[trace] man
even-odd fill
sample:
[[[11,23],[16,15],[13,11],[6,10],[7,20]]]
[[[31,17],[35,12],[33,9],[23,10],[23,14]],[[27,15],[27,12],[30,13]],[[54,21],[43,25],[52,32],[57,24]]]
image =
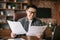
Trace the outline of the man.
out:
[[[28,32],[29,26],[41,26],[42,22],[38,19],[36,18],[37,8],[35,5],[28,5],[26,9],[26,12],[27,16],[18,20],[20,23],[21,21],[21,23],[26,31]],[[13,38],[17,36],[15,35],[17,34],[11,33],[11,37],[13,37]],[[42,35],[38,34],[36,36],[37,38],[41,38],[39,37]]]

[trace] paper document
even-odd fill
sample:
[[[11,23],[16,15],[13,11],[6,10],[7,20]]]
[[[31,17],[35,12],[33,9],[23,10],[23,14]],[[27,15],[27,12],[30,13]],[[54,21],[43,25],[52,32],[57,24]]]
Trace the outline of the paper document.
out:
[[[46,26],[31,26],[28,31],[27,35],[30,36],[36,36],[36,34],[42,34],[46,28],[48,26],[44,25]]]
[[[27,33],[20,22],[10,21],[8,21],[8,23],[13,33],[17,34],[17,35],[21,34],[25,34],[31,36],[35,36],[37,34],[42,34],[46,28],[48,26],[44,25],[46,26],[30,26],[28,30],[28,31]]]
[[[19,22],[11,21],[7,21],[9,25],[11,30],[12,30],[12,32],[18,35],[21,34],[26,34],[26,32],[23,27],[21,23]]]

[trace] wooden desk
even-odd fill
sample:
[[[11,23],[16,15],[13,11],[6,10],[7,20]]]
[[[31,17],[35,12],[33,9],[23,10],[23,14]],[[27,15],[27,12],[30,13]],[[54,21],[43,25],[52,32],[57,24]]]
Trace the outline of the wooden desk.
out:
[[[10,35],[11,31],[10,29],[1,30],[0,28],[0,37],[4,38],[6,40],[12,37]],[[36,37],[31,36],[30,39],[33,40],[38,40],[38,38]],[[20,38],[25,38],[23,39],[27,40],[27,36],[20,36]]]
[[[9,35],[11,34],[11,30],[10,29],[6,29],[2,30],[0,28],[0,37],[7,39],[12,37]],[[51,37],[51,32],[49,28],[47,28],[45,32],[46,33],[45,37]],[[30,36],[31,40],[40,40],[36,37],[31,36],[31,38]],[[21,36],[21,37],[26,39],[27,40],[27,37],[25,36]]]
[[[10,36],[11,30],[9,29],[3,29],[5,30],[1,29],[0,30],[0,37],[7,39],[8,38],[12,38]]]
[[[18,38],[22,38],[26,40],[41,40],[39,39],[38,38],[34,36],[30,36],[29,38],[26,36],[22,36]],[[8,39],[12,39],[13,38],[8,38]],[[7,39],[6,39],[6,40],[7,40]]]

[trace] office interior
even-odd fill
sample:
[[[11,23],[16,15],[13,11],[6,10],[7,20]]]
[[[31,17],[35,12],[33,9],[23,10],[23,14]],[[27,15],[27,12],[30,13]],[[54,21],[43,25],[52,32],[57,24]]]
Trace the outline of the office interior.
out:
[[[27,15],[25,14],[25,9],[26,9],[26,7],[28,4],[33,4],[36,5],[38,7],[38,14],[37,14],[37,18],[39,18],[43,22],[43,26],[45,22],[48,26],[44,32],[44,33],[43,33],[44,35],[43,35],[43,38],[44,40],[59,40],[60,39],[60,1],[59,0],[0,0],[0,39],[7,40],[11,38],[10,34],[11,34],[11,30],[7,22],[7,20],[16,21],[17,19],[24,17]],[[36,37],[31,37],[32,39],[31,40],[38,40],[38,39],[36,39]],[[26,37],[23,37],[23,38],[26,38]],[[41,15],[39,13],[41,13]],[[51,25],[51,27],[49,25]],[[42,11],[40,12],[40,11]],[[55,32],[55,31],[57,31]],[[50,23],[50,24],[49,24]],[[55,29],[55,30],[54,29]],[[54,33],[53,33],[54,32]],[[54,39],[53,38],[54,38]],[[27,40],[27,39],[26,40]]]

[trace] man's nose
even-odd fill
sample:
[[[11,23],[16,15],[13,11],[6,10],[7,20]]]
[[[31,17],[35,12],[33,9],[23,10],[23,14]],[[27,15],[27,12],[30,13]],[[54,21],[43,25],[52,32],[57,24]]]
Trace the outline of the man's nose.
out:
[[[31,14],[34,15],[34,13]]]

